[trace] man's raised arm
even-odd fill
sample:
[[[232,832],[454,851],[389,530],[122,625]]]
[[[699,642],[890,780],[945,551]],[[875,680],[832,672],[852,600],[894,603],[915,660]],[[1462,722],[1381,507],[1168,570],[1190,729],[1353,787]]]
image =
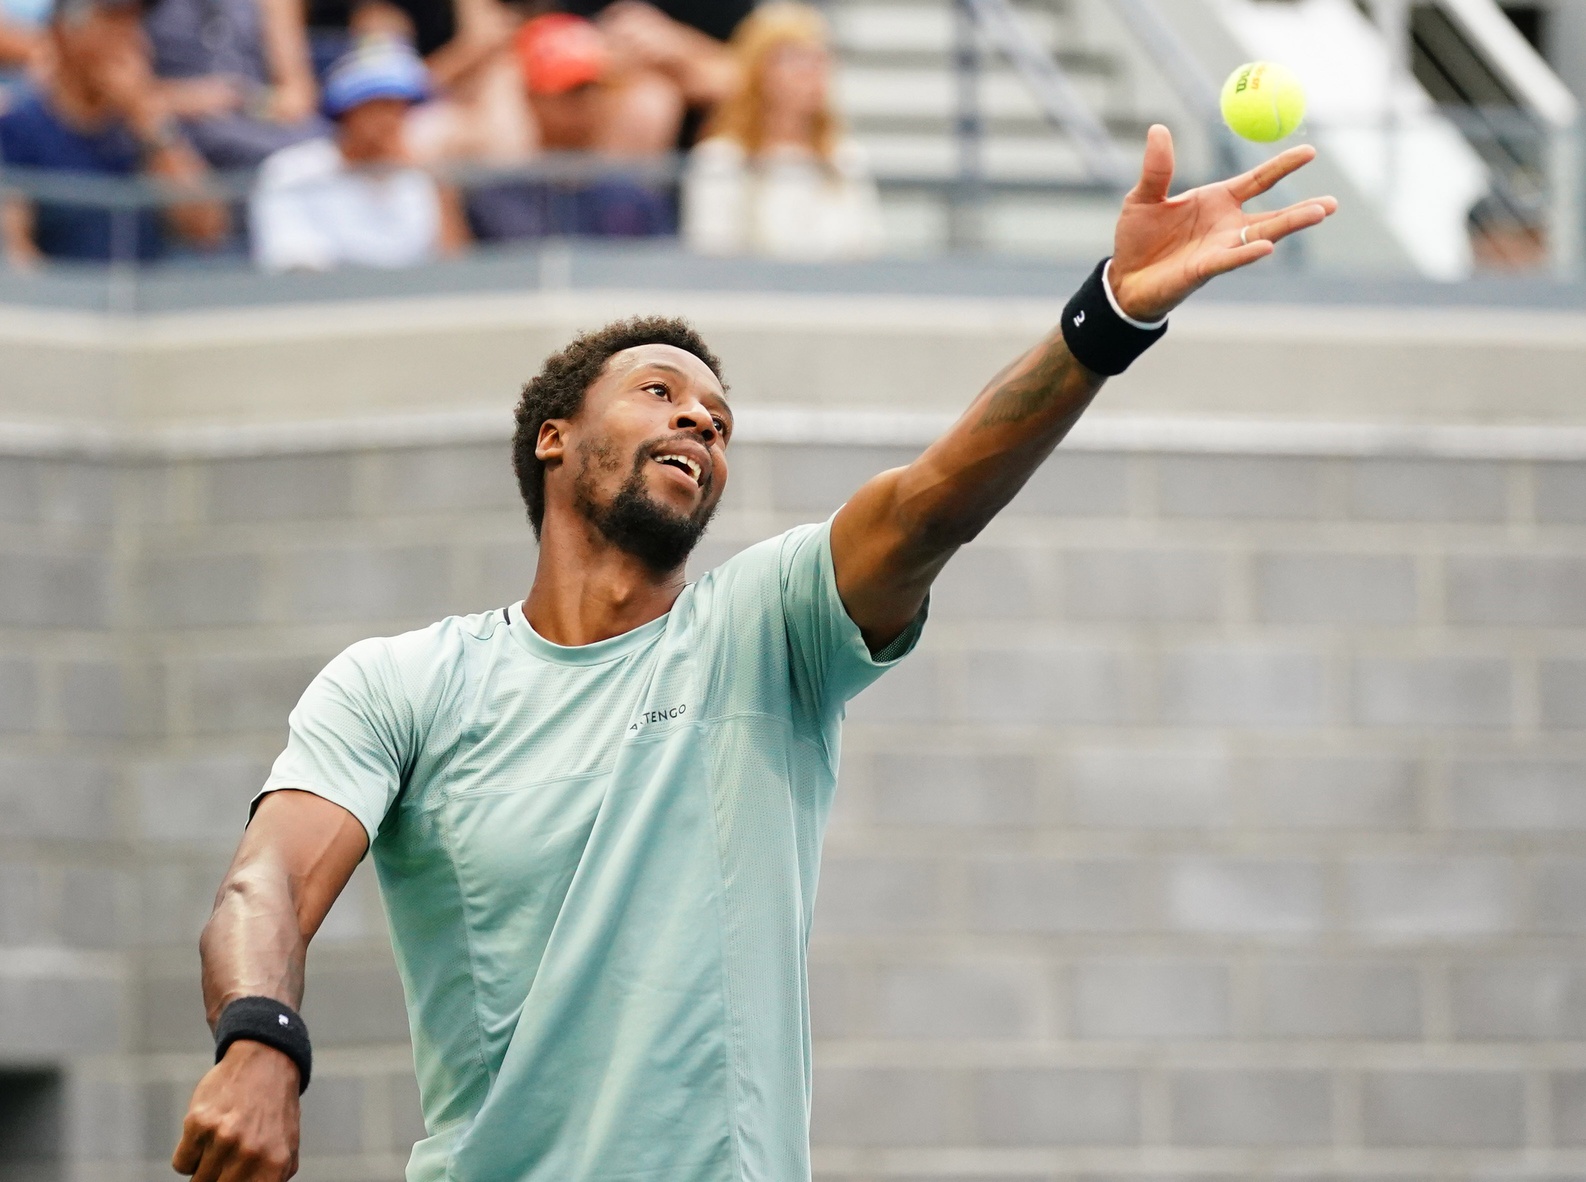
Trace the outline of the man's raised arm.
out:
[[[1207,280],[1270,255],[1276,240],[1325,220],[1338,206],[1332,197],[1313,198],[1273,213],[1246,215],[1242,206],[1309,162],[1316,153],[1308,146],[1292,148],[1242,176],[1168,197],[1173,171],[1172,141],[1167,129],[1158,124],[1149,133],[1140,183],[1127,195],[1117,227],[1112,258],[1093,291],[1075,298],[1062,326],[995,376],[951,429],[908,466],[883,473],[858,490],[833,521],[831,547],[840,597],[873,652],[898,637],[918,612],[933,580],[956,550],[973,538],[1015,495],[1075,423],[1105,381],[1104,372],[1116,372],[1154,337],[1148,330]]]
[[[361,823],[343,807],[307,792],[284,790],[270,793],[260,802],[219,891],[201,940],[204,997],[208,1022],[214,1031],[227,1007],[242,998],[270,999],[254,1009],[267,1009],[272,1001],[296,1011],[302,1002],[307,946],[367,849],[367,836]],[[196,1087],[172,1163],[179,1173],[193,1175],[196,1181],[280,1182],[296,1173],[299,1132],[299,1093],[306,1082],[294,1057],[243,1032]],[[273,1018],[290,1032],[291,1018],[277,1013]]]

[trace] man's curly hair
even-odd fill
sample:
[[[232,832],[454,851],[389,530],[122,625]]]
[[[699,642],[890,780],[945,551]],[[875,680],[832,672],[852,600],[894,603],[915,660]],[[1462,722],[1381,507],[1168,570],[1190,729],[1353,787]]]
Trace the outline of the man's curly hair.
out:
[[[514,415],[513,466],[536,538],[540,536],[544,513],[544,463],[534,455],[542,423],[550,419],[571,419],[581,410],[586,392],[611,357],[624,350],[646,344],[667,344],[691,353],[706,364],[719,381],[723,379],[720,362],[691,324],[680,318],[649,316],[615,321],[599,329],[580,334],[563,349],[547,358],[540,372],[524,386]]]

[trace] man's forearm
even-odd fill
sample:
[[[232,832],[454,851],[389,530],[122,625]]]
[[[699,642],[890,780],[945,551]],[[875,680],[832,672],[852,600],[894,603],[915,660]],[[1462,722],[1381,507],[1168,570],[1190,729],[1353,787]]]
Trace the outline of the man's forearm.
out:
[[[915,461],[898,473],[897,504],[913,527],[909,531],[922,539],[958,546],[972,539],[1018,492],[1087,408],[1106,379],[1089,371],[1074,358],[1057,329],[994,377],[950,430]]]
[[[175,203],[167,207],[166,216],[173,229],[184,238],[201,246],[211,247],[219,244],[230,230],[230,219],[226,204],[222,201],[200,199]],[[198,154],[184,142],[166,142],[147,154],[146,167],[149,175],[169,181],[178,188],[201,189],[207,176],[207,168]]]
[[[1089,405],[1105,379],[1085,368],[1074,357],[1057,329],[994,377],[950,430],[910,465],[884,473],[866,484],[837,515],[832,527],[832,545],[839,592],[851,618],[857,622],[871,651],[878,651],[897,637],[918,612],[933,580],[956,550],[974,538],[1019,491]]]
[[[42,255],[34,242],[34,211],[31,205],[19,198],[11,197],[0,199],[0,239],[3,243],[6,259],[12,266],[23,269],[35,266],[41,261]]]
[[[273,875],[258,866],[233,870],[220,889],[215,908],[201,936],[202,982],[207,1019],[212,1031],[226,1005],[242,997],[268,996],[297,1009],[302,1002],[307,946],[285,875]]]
[[[1054,329],[1041,342],[1000,371],[979,394],[964,416],[978,431],[1021,422],[1045,413],[1051,420],[1048,425],[1058,430],[1053,442],[1057,443],[1090,402],[1105,379],[1086,370],[1070,353],[1059,329]]]
[[[43,38],[33,31],[0,18],[0,66],[13,67],[25,67],[31,64],[42,48]]]
[[[260,802],[216,897],[214,909],[201,938],[204,998],[210,1026],[214,1026],[226,1004],[243,996],[268,996],[297,1010],[302,1000],[307,946],[368,847],[362,824],[344,808],[309,792],[282,790],[269,793]]]
[[[209,1026],[215,1031],[226,1008],[243,997],[268,997],[296,1012],[302,1001],[307,945],[368,847],[364,827],[349,811],[311,793],[286,789],[268,793],[255,809],[201,938],[203,993]],[[303,1023],[277,1011],[274,1020],[296,1034],[285,1043],[249,1026],[246,1006],[224,1035],[225,1053],[196,1087],[171,1164],[179,1172],[207,1180],[220,1178],[283,1182],[296,1171],[300,1092],[311,1076],[311,1052]]]
[[[206,1180],[223,1178],[264,1182],[284,1182],[296,1172],[300,1124],[300,1095],[310,1078],[306,1033],[298,1022],[301,1056],[259,1031],[233,1028],[224,1045],[224,1053],[196,1086],[171,1161],[176,1172]],[[296,1011],[301,1002],[306,944],[292,900],[288,877],[266,860],[234,864],[219,892],[213,912],[201,938],[205,1007],[211,1031],[216,1034],[223,1010],[243,997],[270,997]]]

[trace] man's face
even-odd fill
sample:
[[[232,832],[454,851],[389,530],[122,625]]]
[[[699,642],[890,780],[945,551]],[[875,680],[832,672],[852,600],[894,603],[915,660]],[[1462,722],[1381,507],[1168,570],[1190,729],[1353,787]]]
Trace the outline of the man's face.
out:
[[[68,76],[94,100],[121,111],[140,88],[153,83],[147,60],[147,46],[139,20],[137,7],[132,6],[110,7],[96,5],[57,19],[51,26],[56,68],[60,74]]]
[[[339,120],[339,142],[344,157],[350,162],[366,165],[402,163],[405,159],[404,122],[410,104],[397,98],[376,98],[364,102],[343,113]]]
[[[610,541],[660,573],[678,568],[702,535],[724,491],[727,478],[726,447],[733,425],[720,382],[699,358],[674,346],[655,344],[628,349],[612,356],[587,392],[582,409],[571,420],[555,420],[542,428],[537,451],[541,458],[560,465],[553,477],[563,481],[575,508]],[[553,472],[547,471],[547,501]]]
[[[557,94],[528,92],[529,102],[539,128],[542,149],[555,151],[585,150],[593,145],[606,104],[605,94],[596,83],[588,83]]]

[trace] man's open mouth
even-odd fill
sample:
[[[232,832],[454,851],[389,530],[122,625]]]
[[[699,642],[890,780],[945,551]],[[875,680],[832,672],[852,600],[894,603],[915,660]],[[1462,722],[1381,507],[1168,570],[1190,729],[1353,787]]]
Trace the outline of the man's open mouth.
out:
[[[699,463],[690,457],[673,452],[666,452],[653,456],[656,462],[673,466],[689,474],[696,484],[702,484],[702,469]]]

